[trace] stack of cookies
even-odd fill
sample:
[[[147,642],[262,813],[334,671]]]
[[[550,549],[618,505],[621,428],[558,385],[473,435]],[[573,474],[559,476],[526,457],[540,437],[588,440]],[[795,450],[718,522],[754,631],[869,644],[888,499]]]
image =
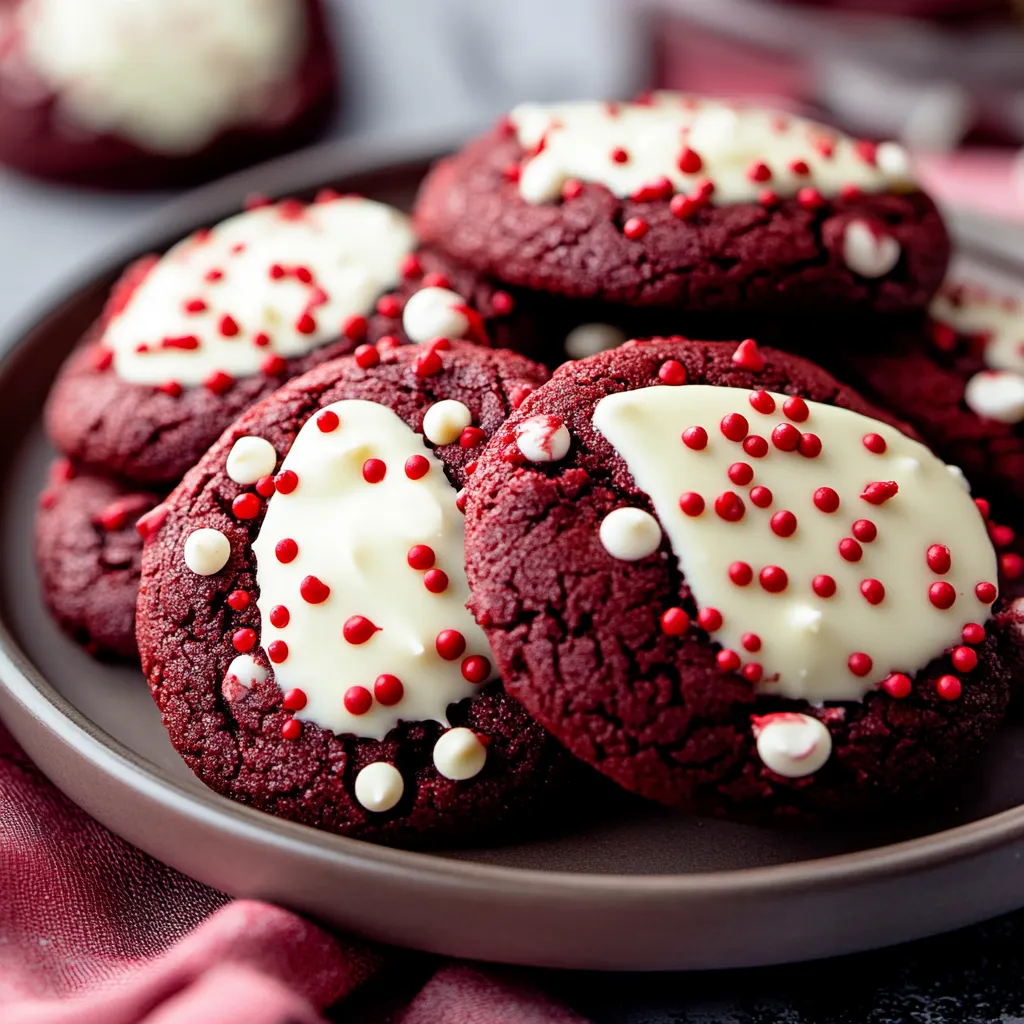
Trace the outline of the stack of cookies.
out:
[[[130,268],[54,386],[46,418],[62,454],[38,513],[38,562],[53,615],[94,653],[138,656],[175,748],[206,785],[256,808],[342,834],[397,844],[471,841],[606,805],[606,782],[671,807],[769,820],[875,809],[941,789],[983,751],[1005,715],[1024,644],[1012,587],[1022,568],[1011,526],[1021,481],[1024,368],[1016,310],[971,288],[942,284],[951,248],[939,211],[914,184],[906,154],[793,117],[669,93],[629,102],[523,106],[424,180],[412,220],[371,200],[324,192],[312,202],[256,202],[248,211]]]

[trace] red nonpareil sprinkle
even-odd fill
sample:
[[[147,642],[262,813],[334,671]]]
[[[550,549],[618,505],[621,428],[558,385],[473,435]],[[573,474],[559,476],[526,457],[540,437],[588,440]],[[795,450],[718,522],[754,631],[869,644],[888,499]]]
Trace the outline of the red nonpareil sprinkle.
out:
[[[881,435],[876,433],[867,433],[862,437],[862,442],[867,449],[875,454],[883,454],[887,449],[887,443]]]
[[[929,600],[933,606],[941,610],[946,610],[952,607],[956,599],[956,592],[953,586],[947,582],[943,581],[939,581],[930,585],[928,591]]]
[[[751,502],[756,506],[760,508],[767,508],[773,503],[773,494],[769,488],[762,486],[756,486],[750,489],[749,495]]]
[[[750,458],[762,458],[767,455],[769,448],[768,442],[765,438],[759,435],[749,435],[743,442],[743,450]]]
[[[727,469],[727,474],[730,480],[735,484],[739,486],[744,486],[750,483],[754,476],[754,472],[753,468],[750,464],[742,462],[735,462]]]
[[[456,497],[456,507],[458,511],[464,514],[465,513],[468,501],[468,496],[464,488],[457,492]]]
[[[752,339],[746,339],[738,345],[732,356],[732,361],[735,365],[753,372],[759,372],[765,368],[766,361],[756,342]],[[755,406],[761,413],[767,410]],[[763,392],[755,392],[755,394],[767,394]],[[774,400],[772,400],[772,409],[774,409]]]
[[[684,221],[691,219],[697,212],[701,206],[700,202],[679,192],[671,198],[669,205],[670,211],[675,218]]]
[[[784,591],[788,585],[788,575],[785,570],[778,566],[767,566],[762,569],[759,574],[759,583],[764,590],[770,593],[778,593]]]
[[[885,599],[885,589],[883,584],[878,579],[870,578],[862,581],[860,585],[860,591],[865,600],[872,605],[878,605]]]
[[[156,533],[166,520],[168,513],[167,506],[159,505],[138,519],[135,524],[137,533],[145,540]]]
[[[245,198],[244,205],[245,211],[249,212],[254,210],[272,205],[272,200],[266,196],[260,193],[251,193]]]
[[[282,725],[282,736],[285,740],[296,741],[302,736],[302,723],[294,718],[288,718]]]
[[[950,701],[958,699],[961,695],[962,691],[962,685],[959,679],[952,675],[942,675],[936,682],[935,689],[937,694],[940,698]]]
[[[269,268],[268,274],[271,280],[280,280],[285,278],[287,272],[281,264],[274,263]]]
[[[926,559],[929,569],[938,575],[943,575],[950,571],[951,565],[951,554],[947,546],[936,544],[932,544],[927,550],[926,555]]]
[[[662,383],[668,385],[677,386],[685,383],[687,378],[686,370],[682,363],[676,360],[666,360],[660,367],[658,371],[658,376]]]
[[[826,159],[830,159],[834,156],[835,143],[833,139],[824,136],[820,136],[813,140],[814,147],[819,154]]]
[[[786,398],[782,405],[782,412],[785,413],[786,419],[793,420],[794,423],[804,423],[811,414],[811,412],[807,407],[807,403],[804,399],[795,395],[791,398]]]
[[[268,475],[260,478],[256,483],[255,490],[261,497],[267,498],[271,497],[276,491],[276,484],[272,475]]]
[[[854,652],[848,659],[848,667],[851,673],[859,677],[863,677],[869,674],[872,670],[873,664],[871,657],[865,653],[861,652]]]
[[[310,575],[303,578],[299,588],[302,599],[310,604],[322,604],[327,600],[331,592],[330,587],[314,575]]]
[[[274,484],[277,493],[286,495],[292,493],[298,485],[299,480],[297,474],[293,471],[289,469],[278,473],[274,478]]]
[[[232,637],[232,644],[235,650],[241,653],[246,653],[252,650],[255,645],[257,637],[255,631],[250,628],[243,628],[236,631]]]
[[[103,509],[96,515],[95,520],[106,532],[113,532],[119,530],[126,525],[128,512],[123,502],[115,501]]]
[[[862,500],[866,501],[874,505],[881,505],[895,496],[898,492],[898,484],[894,481],[877,481],[868,484],[860,496]]]
[[[404,470],[406,475],[409,479],[416,480],[421,479],[428,472],[430,467],[429,462],[423,455],[413,455],[408,458],[404,465]]]
[[[209,283],[216,283],[223,279],[224,275],[223,271],[217,268],[212,268],[204,275],[204,280]]]
[[[411,568],[422,571],[430,569],[434,566],[436,559],[436,555],[433,549],[427,545],[419,544],[410,548],[407,554],[407,562]]]
[[[97,346],[92,349],[91,360],[94,369],[98,371],[105,371],[113,364],[114,354],[112,350],[103,346]]]
[[[437,375],[443,370],[443,365],[440,357],[436,352],[431,350],[424,353],[418,356],[415,361],[414,366],[416,376],[420,378],[429,378]]]
[[[841,503],[838,493],[831,487],[824,486],[815,490],[813,497],[813,502],[816,508],[827,514],[831,514],[835,512],[839,509]]]
[[[340,424],[340,420],[336,412],[328,409],[319,413],[316,419],[317,426],[320,431],[324,433],[329,433],[335,431]]]
[[[715,185],[710,179],[706,178],[698,183],[694,194],[697,199],[703,201],[709,200],[715,191]]]
[[[284,538],[275,545],[275,554],[278,560],[283,564],[287,564],[293,561],[298,553],[298,544],[291,538]]]
[[[817,458],[820,454],[822,450],[822,443],[819,437],[813,433],[802,433],[800,438],[797,449],[800,455],[806,458]]]
[[[366,643],[380,629],[371,620],[361,615],[355,615],[348,618],[343,625],[343,638],[352,645],[360,645]]]
[[[198,337],[194,335],[185,335],[183,336],[168,336],[161,339],[160,344],[160,348],[190,351],[197,350],[200,346],[200,341]]]
[[[510,314],[513,310],[515,305],[513,297],[509,292],[502,290],[494,292],[491,298],[491,303],[493,311],[496,315],[502,316]]]
[[[800,440],[800,431],[790,423],[782,423],[775,427],[772,432],[771,437],[772,444],[781,451],[789,452],[794,451],[798,448]]]
[[[747,586],[753,581],[753,569],[749,564],[741,561],[736,561],[729,566],[728,573],[731,582],[738,586]]]
[[[633,202],[646,202],[663,201],[672,196],[674,189],[671,181],[666,177],[661,177],[642,186],[633,192],[630,197]]]
[[[854,140],[853,147],[854,151],[862,161],[872,166],[876,165],[877,149],[877,144],[869,140]]]
[[[427,571],[424,575],[423,581],[425,587],[429,592],[437,594],[445,592],[449,584],[449,579],[446,573],[439,569],[434,568]]]
[[[846,561],[851,562],[859,562],[863,555],[863,549],[859,542],[852,538],[843,538],[839,543],[838,548],[839,555]]]
[[[702,496],[695,492],[686,492],[679,498],[679,505],[682,512],[686,515],[692,517],[700,516],[705,511],[705,502]]]
[[[168,395],[173,398],[180,397],[183,391],[182,385],[176,381],[170,380],[157,385],[156,390]]]
[[[797,530],[797,517],[790,511],[784,510],[776,513],[771,517],[770,524],[772,530],[777,536],[784,537],[790,537]]]
[[[1016,534],[1012,527],[992,523],[989,530],[992,541],[997,547],[1004,548],[1012,544],[1015,540]]]
[[[932,321],[929,326],[929,332],[932,342],[940,351],[947,352],[951,352],[956,348],[958,339],[955,329],[950,325],[936,321]]]
[[[365,338],[368,328],[368,323],[365,317],[361,316],[351,316],[344,321],[341,328],[343,334],[351,341],[358,342]]]
[[[760,205],[767,208],[771,208],[777,206],[780,201],[778,193],[771,189],[761,189],[757,195],[757,200]]]
[[[677,161],[677,165],[680,171],[685,174],[694,174],[700,172],[703,167],[703,161],[699,154],[688,146],[684,146]]]
[[[869,520],[861,519],[854,522],[852,529],[853,534],[856,539],[864,543],[869,543],[874,541],[877,536],[877,528],[874,523]]]
[[[460,432],[459,443],[460,447],[465,448],[470,448],[478,446],[486,440],[487,435],[481,428],[473,426],[468,426]]]
[[[741,644],[745,650],[751,653],[756,653],[761,649],[762,645],[761,637],[754,633],[749,632],[742,635],[741,640]]]
[[[840,187],[839,193],[840,197],[847,200],[856,198],[862,195],[862,192],[860,188],[851,184],[846,184]]]
[[[261,503],[259,499],[255,494],[249,493],[244,493],[235,497],[232,502],[232,512],[239,520],[249,520],[255,518],[259,513],[261,509]]]
[[[404,686],[399,678],[391,674],[384,673],[378,676],[374,683],[374,697],[382,706],[393,706],[399,703],[404,697]]]
[[[684,634],[688,630],[690,623],[689,615],[680,607],[673,607],[666,610],[661,617],[661,629],[666,635],[677,636]]]
[[[774,399],[769,393],[762,391],[754,391],[749,396],[749,403],[756,411],[766,415],[775,411],[776,403]]]
[[[685,429],[681,435],[683,443],[689,448],[696,451],[703,450],[707,447],[708,441],[708,436],[706,430],[702,427],[698,426],[694,426]]]
[[[372,458],[365,461],[362,468],[362,474],[364,479],[367,483],[374,484],[381,482],[385,477],[387,468],[385,463],[381,459]]]
[[[997,594],[997,589],[995,585],[990,582],[982,582],[976,585],[975,592],[976,598],[982,603],[987,605],[991,604],[995,601]]]
[[[425,275],[423,279],[423,287],[428,288],[433,288],[450,289],[451,283],[446,275],[440,272],[434,271]]]
[[[400,273],[403,278],[408,280],[418,277],[422,274],[422,266],[418,257],[415,253],[408,253],[402,260],[400,264]]]
[[[249,593],[243,590],[235,590],[228,594],[226,600],[229,607],[236,611],[243,611],[249,606],[251,599]]]
[[[269,335],[264,332],[258,332],[253,338],[253,343],[255,347],[267,347],[270,345],[271,339]]]
[[[561,192],[563,200],[570,201],[579,197],[584,191],[584,183],[578,179],[570,178],[563,183]]]
[[[276,628],[285,628],[290,621],[290,611],[285,605],[276,605],[270,610],[269,618],[272,625]]]
[[[402,311],[402,304],[398,297],[393,295],[384,295],[376,302],[376,310],[382,316],[390,319],[394,319],[400,316]]]
[[[490,674],[491,666],[488,658],[478,655],[471,655],[463,660],[461,666],[461,672],[464,678],[470,683],[477,684],[484,682]]]
[[[466,647],[465,637],[458,631],[453,629],[446,629],[437,634],[435,645],[437,652],[442,659],[450,661],[456,660],[461,657]]]
[[[513,409],[518,409],[526,399],[534,390],[532,386],[528,385],[518,385],[512,389],[509,398]]]
[[[743,518],[745,511],[744,503],[738,494],[732,491],[725,491],[714,500],[714,508],[717,515],[722,519],[729,522],[737,522]]]
[[[741,667],[741,659],[737,652],[727,649],[717,652],[716,658],[716,662],[719,669],[726,672],[734,672]]]
[[[218,325],[218,329],[222,336],[227,337],[233,337],[238,335],[240,331],[239,325],[230,314],[226,314],[221,317]]]
[[[741,413],[729,413],[721,420],[720,429],[723,435],[728,439],[735,442],[740,442],[747,436],[749,429],[749,425],[747,420]]]
[[[373,697],[369,690],[362,686],[356,685],[348,688],[344,694],[343,701],[346,711],[355,716],[365,715],[372,707]]]
[[[629,153],[623,147],[615,147],[610,154],[610,158],[614,163],[623,164],[629,161]]]
[[[967,673],[975,669],[978,663],[978,657],[977,652],[970,647],[966,646],[959,646],[953,650],[951,658],[954,666],[959,672]]]
[[[912,680],[906,674],[900,673],[893,673],[880,683],[881,688],[891,697],[897,699],[902,699],[906,697],[910,694],[912,686]]]
[[[1019,579],[1024,573],[1024,558],[1015,553],[1008,552],[1001,555],[999,559],[1000,570],[1007,579],[1014,580]]]
[[[763,666],[755,662],[750,662],[742,668],[741,673],[745,679],[752,683],[756,683],[760,681],[763,675]]]
[[[358,366],[363,369],[368,369],[377,366],[380,361],[380,356],[376,348],[372,345],[364,344],[357,347],[354,353],[355,360]]]
[[[202,298],[196,298],[185,301],[184,306],[185,312],[193,315],[203,313],[208,309],[207,304]]]
[[[301,314],[295,323],[295,328],[298,333],[309,336],[317,331],[317,323],[312,314],[307,311]]]
[[[988,520],[990,516],[990,506],[988,501],[983,498],[975,498],[975,504],[984,519]]]
[[[985,640],[986,634],[984,626],[978,623],[968,623],[963,627],[962,634],[962,639],[964,643],[974,645],[979,645]]]
[[[298,711],[303,709],[307,703],[307,697],[304,691],[298,688],[294,688],[285,692],[282,701],[282,707],[290,711]]]
[[[809,174],[810,170],[808,165],[803,159],[795,159],[789,163],[788,168],[793,175],[800,176],[805,176]]]
[[[766,182],[772,178],[772,174],[770,168],[762,161],[756,161],[750,165],[747,171],[747,176],[751,181],[760,182]]]
[[[799,205],[803,208],[809,210],[816,210],[822,208],[825,204],[825,200],[821,193],[815,188],[811,187],[806,187],[798,190],[796,199]]]
[[[627,219],[623,226],[623,235],[630,240],[637,240],[641,239],[648,233],[650,226],[647,220],[641,217],[635,216]]]
[[[295,267],[294,276],[300,281],[298,282],[308,285],[313,283],[313,275],[310,269],[303,266]]]
[[[827,599],[834,595],[837,588],[834,578],[829,575],[823,574],[815,577],[812,582],[812,588],[815,594],[819,597]]]
[[[287,361],[281,356],[277,354],[271,354],[264,359],[261,364],[261,370],[265,376],[278,376],[282,375],[287,371],[288,367]]]
[[[521,169],[519,164],[513,163],[505,165],[502,169],[502,175],[509,183],[518,183],[521,176]]]
[[[699,610],[697,617],[698,623],[706,632],[714,632],[721,628],[723,622],[723,618],[720,612],[716,609],[710,607]]]

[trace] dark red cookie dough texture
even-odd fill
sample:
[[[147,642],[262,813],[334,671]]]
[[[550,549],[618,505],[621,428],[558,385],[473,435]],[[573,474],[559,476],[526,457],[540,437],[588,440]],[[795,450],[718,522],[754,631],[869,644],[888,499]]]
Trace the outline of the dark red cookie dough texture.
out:
[[[925,193],[877,194],[828,199],[812,210],[791,198],[768,207],[757,204],[705,205],[686,221],[675,217],[667,200],[638,201],[618,198],[602,186],[586,182],[576,197],[538,205],[526,202],[506,171],[527,156],[515,136],[499,126],[455,155],[439,162],[422,184],[415,210],[415,227],[425,243],[500,281],[569,297],[640,307],[673,307],[679,312],[783,314],[894,312],[923,307],[940,284],[949,259],[950,243],[939,213]],[[842,256],[844,229],[855,218],[881,223],[902,248],[901,260],[892,272],[876,280],[858,276],[846,266]],[[640,238],[628,238],[622,227],[632,217],[641,217],[650,228]]]
[[[814,710],[801,702],[759,698],[753,684],[716,666],[717,647],[695,623],[682,637],[665,635],[659,620],[666,609],[681,605],[695,622],[697,608],[666,538],[657,553],[634,563],[612,559],[601,545],[598,529],[607,512],[626,504],[655,512],[614,450],[592,424],[593,409],[607,394],[655,385],[666,360],[682,363],[689,383],[775,391],[833,404],[896,424],[818,367],[798,357],[763,348],[765,367],[756,373],[733,363],[736,344],[657,340],[624,347],[562,368],[520,407],[481,459],[468,484],[466,551],[472,611],[485,627],[507,690],[574,753],[626,788],[669,805],[725,813],[784,816],[872,808],[890,800],[909,799],[950,779],[981,751],[1005,713],[1011,676],[1002,658],[1015,659],[1016,630],[999,617],[978,649],[979,665],[959,700],[947,703],[934,693],[934,681],[949,669],[948,658],[937,659],[916,677],[911,694],[899,701],[878,690],[861,702]],[[756,753],[750,715],[788,710],[822,718],[832,735],[833,755],[813,776],[787,780],[767,770]],[[565,460],[540,465],[509,458],[516,424],[539,413],[559,417],[569,429],[573,444]]]
[[[272,100],[279,104],[287,93],[287,106],[246,123],[225,128],[195,151],[180,153],[155,152],[117,132],[94,133],[78,125],[67,126],[58,110],[57,97],[36,82],[27,90],[19,80],[26,73],[20,64],[30,62],[18,37],[0,24],[0,43],[6,44],[6,54],[0,57],[0,161],[26,174],[93,187],[116,189],[164,188],[197,183],[289,151],[309,142],[326,126],[336,103],[335,54],[325,21],[322,0],[276,0],[282,3],[296,3],[305,11],[305,49],[287,84]],[[4,0],[12,11],[21,0]]]
[[[35,554],[44,599],[51,614],[65,632],[91,653],[129,659],[137,657],[135,634],[135,608],[141,570],[142,540],[135,527],[136,521],[160,502],[160,495],[86,473],[77,472],[66,460],[59,460],[52,466],[50,483],[40,497],[35,526]]]
[[[553,807],[564,816],[585,798],[567,785],[582,769],[495,683],[478,698],[449,708],[451,725],[464,725],[490,737],[486,768],[473,779],[457,783],[440,776],[432,764],[432,749],[443,728],[435,723],[412,722],[398,726],[381,742],[332,733],[306,722],[297,741],[282,738],[282,727],[290,717],[273,676],[233,701],[225,698],[220,684],[233,657],[232,636],[240,628],[260,629],[256,600],[236,611],[226,599],[237,590],[256,596],[255,561],[251,549],[264,515],[242,521],[231,515],[232,499],[245,490],[225,476],[225,460],[236,438],[256,434],[272,442],[281,460],[306,420],[319,408],[342,399],[363,399],[387,405],[413,429],[420,429],[425,410],[437,400],[453,399],[464,402],[487,437],[499,429],[514,405],[546,377],[542,369],[519,356],[456,342],[440,353],[441,370],[421,377],[428,349],[408,346],[385,352],[378,365],[361,369],[352,358],[327,364],[290,383],[239,418],[168,499],[169,515],[145,546],[138,635],[144,669],[174,746],[199,778],[218,792],[276,815],[348,835],[406,844],[463,840],[538,824]],[[354,780],[361,768],[376,761],[391,761],[405,777],[405,794],[394,810],[379,814],[366,811],[354,798]],[[184,540],[194,529],[208,526],[221,530],[232,543],[228,565],[214,576],[200,577],[187,570],[182,555]],[[464,449],[458,441],[434,449],[455,489],[465,484],[467,464],[479,456],[480,444]],[[268,665],[257,644],[252,653]]]

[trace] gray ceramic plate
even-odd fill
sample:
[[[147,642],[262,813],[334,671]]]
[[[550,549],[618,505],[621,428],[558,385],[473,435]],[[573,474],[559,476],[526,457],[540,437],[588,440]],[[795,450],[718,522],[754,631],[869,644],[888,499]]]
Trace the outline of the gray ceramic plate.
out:
[[[132,256],[166,246],[187,230],[234,212],[248,192],[301,193],[326,183],[405,204],[426,165],[422,152],[374,145],[324,147],[260,168],[193,194],[164,209],[138,236],[132,251],[113,253],[94,278],[76,285],[12,345],[0,368],[0,662],[0,712],[18,739],[54,782],[92,815],[154,856],[227,893],[276,901],[363,936],[444,954],[542,966],[600,969],[672,969],[741,966],[826,956],[906,940],[979,920],[1024,904],[1024,728],[1008,726],[977,771],[936,805],[882,824],[774,831],[680,816],[652,807],[634,807],[572,832],[501,847],[429,854],[394,851],[328,835],[238,806],[205,790],[173,754],[138,671],[95,664],[59,634],[44,615],[31,561],[31,519],[51,453],[40,429],[40,407],[58,364],[97,311],[115,272]],[[968,271],[982,278],[1024,283],[1024,267],[1012,259],[1024,246],[1005,229],[954,219]]]

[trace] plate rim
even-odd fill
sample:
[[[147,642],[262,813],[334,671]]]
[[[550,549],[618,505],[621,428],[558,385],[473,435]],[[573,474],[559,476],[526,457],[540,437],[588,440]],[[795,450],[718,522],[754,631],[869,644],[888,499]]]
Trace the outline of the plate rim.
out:
[[[770,888],[779,895],[841,884],[864,884],[880,877],[914,873],[979,856],[1024,838],[1024,804],[948,829],[860,851],[750,868],[642,875],[562,871],[504,866],[385,846],[325,832],[242,805],[205,789],[186,790],[159,766],[131,750],[79,711],[51,685],[0,619],[0,688],[62,745],[117,782],[181,815],[292,850],[325,862],[339,862],[373,875],[410,874],[451,888],[499,888],[510,894],[576,896],[726,898]],[[30,351],[35,335],[79,294],[125,266],[132,258],[180,235],[184,226],[225,217],[251,192],[264,190],[271,179],[275,195],[310,190],[329,180],[427,163],[458,145],[464,135],[439,140],[435,134],[396,138],[386,133],[371,133],[354,138],[315,146],[235,174],[162,203],[124,236],[56,284],[0,337],[0,389]],[[965,249],[980,251],[987,259],[1021,272],[1024,230],[972,213],[945,210],[944,214]]]

